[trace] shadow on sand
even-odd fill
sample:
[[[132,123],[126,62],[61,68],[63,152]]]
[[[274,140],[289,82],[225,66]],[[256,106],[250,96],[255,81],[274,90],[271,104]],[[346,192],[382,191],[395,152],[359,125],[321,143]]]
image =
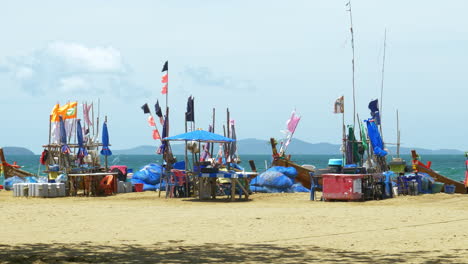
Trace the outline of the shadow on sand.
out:
[[[444,263],[463,263],[464,257],[468,253],[466,249],[454,250],[449,253],[434,251],[421,251],[403,252],[398,254],[390,255],[379,252],[364,252],[346,251],[310,246],[296,246],[292,245],[284,246],[265,244],[254,244],[240,245],[218,244],[186,245],[179,241],[171,241],[167,243],[145,246],[133,245],[128,242],[118,246],[97,245],[90,243],[68,244],[27,244],[14,246],[0,245],[0,263],[32,263],[36,264],[49,263],[253,263],[381,263],[385,264],[402,263],[423,263],[427,264]]]

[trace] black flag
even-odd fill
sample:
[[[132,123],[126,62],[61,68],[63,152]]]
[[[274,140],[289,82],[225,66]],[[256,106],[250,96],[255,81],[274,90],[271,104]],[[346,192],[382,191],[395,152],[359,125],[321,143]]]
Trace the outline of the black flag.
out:
[[[163,67],[162,72],[167,71],[168,71],[168,61],[166,61]]]
[[[162,116],[162,112],[161,108],[159,104],[159,103],[158,99],[155,105],[155,112],[157,116],[161,118]]]
[[[146,103],[141,107],[144,113],[145,114],[150,113],[150,110],[147,103]]]
[[[194,122],[194,99],[191,95],[188,99],[187,105],[186,120],[187,122],[190,121]]]

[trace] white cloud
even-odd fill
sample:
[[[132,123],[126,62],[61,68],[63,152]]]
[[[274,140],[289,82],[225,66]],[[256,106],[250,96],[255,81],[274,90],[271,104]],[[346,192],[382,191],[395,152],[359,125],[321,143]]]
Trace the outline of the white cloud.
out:
[[[85,79],[77,76],[71,76],[73,77],[64,78],[60,80],[60,85],[61,83],[59,90],[65,92],[78,92],[83,90],[87,88],[89,85]]]
[[[120,52],[112,47],[98,47],[90,48],[74,43],[69,43],[57,42],[51,44],[46,50],[47,55],[52,56],[62,61],[61,64],[71,70],[86,72],[103,73],[125,73],[126,71]]]
[[[203,67],[186,67],[181,75],[185,78],[197,85],[204,87],[210,87],[223,88],[229,90],[241,90],[246,89],[251,90],[255,88],[252,82],[248,80],[241,80],[230,78],[232,77],[218,75],[212,72],[209,68]]]
[[[4,62],[0,64],[0,72],[9,74],[13,80],[17,82],[24,91],[33,95],[79,93],[93,96],[94,95],[137,97],[143,96],[148,92],[142,88],[138,86],[132,78],[130,67],[126,64],[120,51],[112,47],[88,47],[77,43],[53,42],[46,47],[34,51],[24,56],[14,57],[10,57]]]

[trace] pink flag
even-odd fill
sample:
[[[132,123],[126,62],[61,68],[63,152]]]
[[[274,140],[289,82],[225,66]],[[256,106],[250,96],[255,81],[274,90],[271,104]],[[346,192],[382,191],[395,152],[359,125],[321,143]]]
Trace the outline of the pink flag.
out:
[[[289,120],[287,122],[287,129],[290,133],[294,133],[295,129],[296,129],[297,125],[299,122],[301,117],[296,115],[295,116],[295,111],[293,111],[291,116]]]
[[[161,93],[163,94],[167,94],[168,85],[166,83],[162,88]]]
[[[162,76],[162,78],[161,82],[164,83],[168,83],[168,74],[166,74]]]
[[[157,129],[154,129],[153,132],[153,139],[156,140],[161,139],[159,132]]]
[[[92,104],[88,105],[89,104],[85,103],[83,105],[83,112],[84,120],[88,126],[88,127],[92,125],[93,125],[92,122],[89,117],[89,112],[92,106]]]
[[[150,115],[148,118],[148,122],[149,126],[155,127],[156,126],[153,116]]]

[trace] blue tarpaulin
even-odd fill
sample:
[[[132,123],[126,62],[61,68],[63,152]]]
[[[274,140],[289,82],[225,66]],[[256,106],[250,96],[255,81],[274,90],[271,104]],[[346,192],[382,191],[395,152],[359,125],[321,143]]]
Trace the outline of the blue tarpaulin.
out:
[[[378,156],[383,157],[387,155],[387,152],[382,148],[384,148],[382,139],[377,127],[376,123],[371,119],[367,119],[369,120],[365,120],[365,121],[367,125],[368,132],[368,136],[371,142],[374,154]]]
[[[171,141],[193,141],[212,142],[233,142],[236,140],[229,138],[203,130],[196,130],[191,132],[185,133],[178,135],[164,138],[164,140]]]

